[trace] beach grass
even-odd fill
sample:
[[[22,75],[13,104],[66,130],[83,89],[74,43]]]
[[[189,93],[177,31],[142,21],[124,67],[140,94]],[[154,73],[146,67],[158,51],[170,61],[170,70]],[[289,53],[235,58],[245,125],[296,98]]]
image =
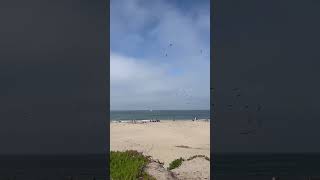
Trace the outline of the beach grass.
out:
[[[139,152],[131,150],[130,150],[122,152],[118,151],[111,151],[110,154],[110,166],[111,178],[114,180],[125,180],[123,179],[130,180],[142,179],[145,180],[154,180],[156,179],[149,175],[144,171],[145,166],[150,162],[150,157],[146,156]]]
[[[186,160],[184,159],[181,157],[179,158],[174,160],[170,163],[168,168],[166,169],[170,170],[174,169],[180,166],[181,166],[182,162]],[[187,159],[187,161],[189,161],[195,158],[196,158],[200,157],[205,159],[209,161],[210,161],[210,158],[204,155],[195,155]]]
[[[210,161],[210,158],[204,155],[195,155],[187,159],[188,161],[191,160],[195,158],[201,157],[209,161]]]
[[[179,159],[176,159],[174,160],[170,163],[168,168],[166,169],[170,170],[174,169],[180,166],[184,160],[181,156]]]

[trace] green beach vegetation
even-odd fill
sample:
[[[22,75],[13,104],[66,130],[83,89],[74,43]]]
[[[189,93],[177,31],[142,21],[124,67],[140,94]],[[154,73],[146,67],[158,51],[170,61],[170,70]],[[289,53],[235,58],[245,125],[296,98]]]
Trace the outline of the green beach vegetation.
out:
[[[187,159],[188,161],[198,157],[201,157],[209,161],[210,161],[210,158],[204,155],[197,155],[193,156]]]
[[[182,162],[186,160],[184,159],[181,157],[179,158],[174,160],[170,163],[168,168],[166,169],[170,170],[174,169],[180,166],[181,166]],[[189,161],[195,158],[196,158],[200,157],[205,159],[209,161],[210,161],[210,158],[204,155],[195,155],[187,159],[187,161]]]
[[[111,151],[110,154],[110,169],[111,179],[114,180],[138,180],[136,179],[143,180],[156,180],[155,178],[148,174],[147,174],[145,170],[147,165],[152,162],[156,162],[162,165],[164,164],[160,162],[152,160],[151,156],[146,156],[144,155],[140,152],[133,150],[129,150],[125,151]],[[189,161],[195,158],[203,158],[209,161],[211,160],[207,156],[201,155],[196,155],[186,159],[184,159],[181,157],[172,161],[167,169],[169,171],[170,171],[179,167],[180,167],[183,162],[184,161]]]
[[[170,163],[168,168],[166,169],[170,170],[174,169],[180,166],[184,160],[181,156],[179,159],[176,159],[174,160]]]
[[[136,151],[130,150],[122,152],[118,151],[111,151],[110,154],[110,166],[111,178],[114,180],[134,180],[138,179],[147,180],[154,180],[156,179],[144,172],[144,169],[146,166],[150,161],[151,160],[149,156],[145,156],[141,153]]]

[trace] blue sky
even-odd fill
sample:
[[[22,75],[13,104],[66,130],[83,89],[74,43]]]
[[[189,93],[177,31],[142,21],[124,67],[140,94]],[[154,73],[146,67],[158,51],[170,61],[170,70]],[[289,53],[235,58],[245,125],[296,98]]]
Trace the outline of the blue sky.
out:
[[[182,1],[172,0],[113,0],[111,3],[111,19],[110,24],[111,50],[110,62],[111,74],[111,109],[123,110],[146,109],[209,109],[210,105],[210,71],[209,67],[210,63],[210,0],[204,0],[196,1],[186,0]]]

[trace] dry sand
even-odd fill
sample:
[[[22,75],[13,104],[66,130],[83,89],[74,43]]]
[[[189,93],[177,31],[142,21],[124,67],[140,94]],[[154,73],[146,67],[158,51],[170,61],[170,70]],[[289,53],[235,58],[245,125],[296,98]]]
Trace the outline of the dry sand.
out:
[[[203,180],[207,179],[208,180],[210,179],[210,162],[207,160],[203,158],[194,158],[194,159],[187,161],[183,161],[182,165],[181,166],[177,168],[172,170],[172,171],[179,180]]]
[[[155,178],[155,179],[160,180],[209,180],[210,178],[210,162],[204,158],[202,157],[198,157],[191,160],[186,160],[182,162],[181,166],[170,171],[166,169],[160,164],[157,162],[152,162],[147,165],[146,169],[145,169],[147,173]]]
[[[153,159],[157,159],[161,162],[164,162],[164,167],[168,167],[169,163],[178,158],[181,157],[186,159],[194,155],[204,155],[210,158],[210,122],[202,121],[192,121],[166,121],[146,123],[142,124],[122,123],[110,123],[110,143],[111,141],[110,147],[112,151],[136,150],[142,152],[146,155],[150,155]]]

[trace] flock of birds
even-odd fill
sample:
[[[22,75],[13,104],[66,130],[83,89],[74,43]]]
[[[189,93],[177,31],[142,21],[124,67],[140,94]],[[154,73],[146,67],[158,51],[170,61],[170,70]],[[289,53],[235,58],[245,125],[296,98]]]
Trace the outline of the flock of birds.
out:
[[[250,108],[248,104],[244,105],[243,105],[241,110],[245,112],[248,116],[247,117],[247,123],[249,126],[253,124],[253,120],[250,115],[250,112],[254,112],[253,111],[257,113],[261,112],[262,108],[262,105],[260,104],[256,105],[258,106],[251,107]],[[241,135],[256,135],[256,128],[252,128],[254,129],[248,129],[240,132]],[[240,88],[233,88],[232,90],[235,94],[234,96],[237,98],[241,97],[241,95]],[[227,110],[231,111],[232,110],[234,109],[234,104],[227,104]],[[256,124],[260,124],[256,118],[255,120]],[[210,88],[211,91],[214,91],[214,88]],[[214,106],[214,104],[211,105]]]
[[[179,89],[177,93],[174,95],[179,96],[180,96],[184,98],[187,101],[184,103],[188,104],[192,104],[193,98],[193,97],[190,92],[192,90],[184,89]],[[168,57],[168,52],[170,47],[171,48],[173,47],[173,43],[171,42],[170,44],[169,42],[168,49],[165,49],[164,56],[167,57]],[[201,48],[200,50],[200,54],[203,54],[203,50]]]
[[[176,92],[176,96],[182,96],[186,101],[185,103],[187,104],[191,104],[191,102],[193,98],[192,94],[191,96],[191,91],[193,90],[189,89],[179,89],[177,93]]]
[[[167,57],[168,57],[168,53],[169,49],[165,49],[164,56]],[[173,43],[169,43],[168,48],[172,48],[173,47]],[[203,54],[203,50],[201,48],[200,50],[200,54]]]
[[[242,110],[246,112],[248,115],[247,121],[248,125],[251,125],[253,122],[250,116],[249,117],[250,111],[251,109],[251,113],[253,109],[254,110],[258,113],[259,112],[262,110],[262,106],[263,105],[259,104],[255,107],[252,108],[251,106],[250,109],[248,104],[245,105],[244,105]],[[183,89],[176,93],[176,95],[180,95],[184,97],[187,101],[186,104],[191,104],[192,96],[187,90]],[[240,132],[241,135],[255,135],[256,133],[256,129],[250,129]],[[235,94],[236,99],[237,98],[240,98],[241,96],[240,88],[233,88],[232,90]],[[228,110],[233,110],[234,106],[233,104],[228,104],[227,107]],[[163,56],[168,57],[168,49],[166,49]],[[173,47],[173,43],[169,43],[168,48],[172,48]],[[201,48],[200,50],[200,54],[203,54],[203,50]],[[210,88],[211,91],[215,90],[213,89],[215,88]],[[214,106],[214,104],[211,105]]]

